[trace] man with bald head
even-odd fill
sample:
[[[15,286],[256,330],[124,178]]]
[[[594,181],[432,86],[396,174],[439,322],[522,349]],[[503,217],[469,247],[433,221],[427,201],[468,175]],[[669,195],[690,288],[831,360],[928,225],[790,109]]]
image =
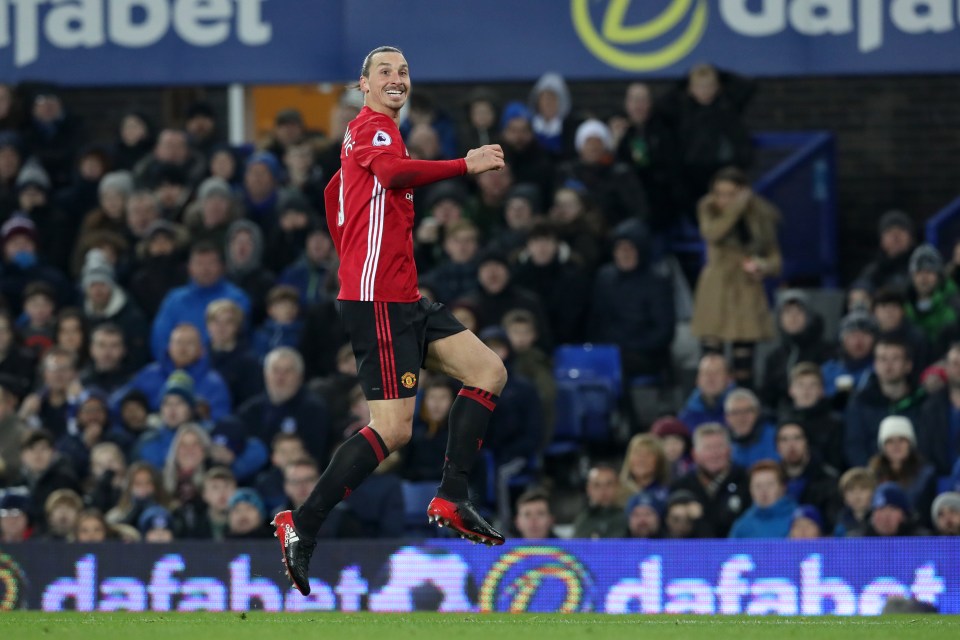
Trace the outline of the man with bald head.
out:
[[[166,381],[174,371],[183,370],[190,376],[194,383],[194,389],[199,405],[208,407],[210,419],[216,420],[229,414],[232,408],[232,400],[227,386],[223,379],[210,365],[209,359],[205,351],[200,333],[196,326],[188,323],[180,323],[174,328],[169,338],[166,351],[157,362],[146,366],[137,373],[128,387],[121,388],[112,397],[118,399],[124,397],[132,387],[145,393],[150,401],[151,409],[158,410]]]
[[[263,368],[265,391],[243,403],[237,411],[237,415],[244,423],[249,434],[269,444],[278,433],[296,434],[302,439],[308,452],[322,467],[326,466],[332,442],[353,434],[333,434],[326,407],[322,400],[304,388],[304,363],[302,357],[296,350],[286,347],[280,347],[269,352],[265,358]]]

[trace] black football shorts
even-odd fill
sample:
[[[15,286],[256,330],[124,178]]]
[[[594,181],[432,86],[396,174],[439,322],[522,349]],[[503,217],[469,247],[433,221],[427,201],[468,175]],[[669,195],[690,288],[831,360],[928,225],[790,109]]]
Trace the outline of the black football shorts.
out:
[[[427,354],[427,347],[432,342],[467,330],[443,304],[431,302],[424,297],[418,301],[411,303],[356,301],[337,301],[337,307],[344,326],[350,338],[357,363],[360,383],[368,400],[395,399],[416,396],[420,372]]]

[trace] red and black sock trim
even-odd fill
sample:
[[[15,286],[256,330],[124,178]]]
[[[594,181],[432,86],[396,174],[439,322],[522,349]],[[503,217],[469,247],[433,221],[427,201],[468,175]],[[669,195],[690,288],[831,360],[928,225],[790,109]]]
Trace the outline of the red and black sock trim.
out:
[[[481,405],[491,412],[495,409],[498,398],[498,396],[490,392],[477,387],[464,386],[457,395],[473,400]]]
[[[378,464],[382,462],[390,453],[386,445],[378,433],[368,426],[364,426],[359,432],[367,441],[374,452],[376,456]]]

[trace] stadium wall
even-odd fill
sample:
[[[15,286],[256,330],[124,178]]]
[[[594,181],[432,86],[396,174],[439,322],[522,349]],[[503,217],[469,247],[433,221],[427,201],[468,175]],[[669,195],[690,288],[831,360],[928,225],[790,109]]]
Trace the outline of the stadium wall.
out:
[[[312,560],[311,596],[304,597],[289,587],[273,540],[218,543],[68,545],[38,542],[0,548],[0,608],[95,611],[336,611],[563,612],[825,615],[877,615],[889,596],[911,597],[934,604],[942,613],[960,614],[960,540],[953,538],[908,539],[707,541],[583,540],[512,541],[502,548],[473,547],[450,539],[398,542],[322,542]]]

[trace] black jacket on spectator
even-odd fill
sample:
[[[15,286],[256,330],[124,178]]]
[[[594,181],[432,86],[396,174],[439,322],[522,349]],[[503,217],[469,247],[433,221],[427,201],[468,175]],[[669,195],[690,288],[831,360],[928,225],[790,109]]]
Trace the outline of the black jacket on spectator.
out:
[[[305,315],[299,350],[305,362],[305,379],[327,376],[335,371],[337,350],[349,341],[333,300],[309,306]]]
[[[878,336],[878,340],[891,339],[905,343],[909,346],[912,354],[913,367],[911,377],[912,381],[917,382],[922,371],[937,359],[938,354],[932,353],[931,345],[922,331],[908,320],[904,319],[900,326],[896,329],[888,332],[881,332]]]
[[[21,396],[33,388],[34,376],[36,364],[30,352],[13,343],[5,357],[0,360],[0,374],[11,376],[11,380],[18,386],[17,392]]]
[[[780,414],[779,423],[794,422],[800,425],[805,431],[811,452],[838,471],[847,468],[844,452],[844,432],[845,426],[842,420],[834,415],[830,402],[825,398],[812,407],[805,409],[789,408]]]
[[[113,371],[101,372],[96,370],[92,364],[80,371],[80,378],[81,384],[85,387],[95,387],[109,394],[124,386],[130,381],[132,374],[124,368],[121,368]]]
[[[673,133],[662,119],[655,114],[642,126],[631,124],[623,135],[616,151],[617,160],[632,168],[646,193],[650,209],[650,223],[652,228],[661,229],[668,226],[675,219],[679,186],[679,161],[676,143]]]
[[[209,517],[208,507],[206,503],[199,499],[194,499],[181,505],[173,512],[172,517],[171,529],[176,539],[188,539],[211,540],[215,539],[214,527]]]
[[[836,469],[820,462],[816,458],[812,458],[800,476],[788,480],[788,495],[801,505],[812,505],[816,507],[824,519],[822,530],[826,532],[832,531],[838,514],[842,505],[842,501],[838,486],[839,477]]]
[[[884,288],[891,288],[906,292],[911,283],[909,272],[909,264],[912,250],[908,250],[903,253],[891,258],[881,251],[875,260],[867,264],[855,280],[869,283],[874,291]]]
[[[68,460],[55,458],[50,467],[36,478],[23,478],[23,483],[28,487],[31,500],[31,521],[42,526],[46,523],[44,508],[47,498],[55,491],[61,489],[70,489],[80,493],[81,491],[77,478]]]
[[[65,113],[59,121],[47,126],[32,121],[25,132],[24,139],[31,155],[40,161],[50,178],[55,189],[63,187],[69,184],[74,165],[74,158],[80,147],[83,131],[80,122],[71,115]]]
[[[107,322],[117,325],[123,333],[126,355],[124,361],[125,365],[131,370],[137,370],[147,364],[151,359],[149,349],[150,326],[144,314],[128,293],[117,286],[104,314],[100,315],[94,314],[88,306],[85,310],[91,332],[100,325]]]
[[[562,166],[558,171],[558,186],[574,186],[579,189],[585,189],[591,202],[597,206],[608,226],[612,227],[628,219],[638,218],[646,221],[650,214],[646,195],[642,185],[628,165],[617,162],[590,164],[575,162]]]
[[[919,421],[914,423],[917,440],[917,449],[936,469],[938,475],[949,475],[960,455],[960,451],[950,449],[951,436],[950,421],[953,409],[949,395],[949,389],[944,389],[929,396],[921,409]]]
[[[175,251],[172,255],[147,257],[131,275],[128,289],[134,296],[139,305],[150,319],[155,318],[162,302],[170,290],[186,284],[188,280],[186,265],[186,257]]]
[[[43,281],[53,287],[57,297],[58,307],[69,306],[74,303],[74,292],[73,288],[58,270],[41,262],[25,269],[16,264],[9,262],[4,262],[0,268],[0,294],[6,302],[11,315],[15,319],[21,314],[23,302],[22,297],[24,290],[29,283],[36,281]]]
[[[920,411],[926,396],[922,388],[916,390],[894,403],[883,394],[875,373],[870,375],[865,386],[852,396],[847,406],[845,416],[845,448],[846,462],[851,466],[865,466],[878,449],[877,442],[880,422],[889,415],[901,415],[909,418],[914,425],[919,425]]]
[[[40,261],[57,269],[62,273],[68,272],[71,256],[78,237],[79,219],[71,219],[66,212],[50,204],[46,204],[32,209],[28,213],[29,217],[35,224],[39,232],[40,241],[37,253]]]
[[[627,240],[636,247],[639,257],[638,266],[630,272],[621,271],[614,263],[605,264],[596,274],[587,331],[587,339],[592,342],[617,344],[620,348],[624,368],[626,375],[645,375],[663,371],[669,364],[670,350],[675,328],[675,310],[672,278],[663,264],[650,264],[649,240],[645,226],[638,220],[622,223],[613,234],[616,241]]]
[[[248,400],[263,392],[264,387],[262,367],[257,357],[248,349],[239,345],[230,351],[209,350],[210,366],[219,373],[229,389],[231,398],[235,406],[239,406]],[[269,446],[269,442],[264,443]]]
[[[705,520],[711,524],[714,534],[718,537],[726,538],[735,520],[741,516],[751,505],[751,499],[749,491],[749,480],[745,470],[736,465],[732,465],[726,476],[709,481],[710,491],[704,484],[705,479],[694,469],[674,482],[671,487],[671,492],[680,489],[686,489],[693,493],[704,506]]]
[[[767,356],[765,360],[761,395],[764,405],[775,410],[788,398],[789,378],[790,370],[797,364],[803,362],[811,362],[820,366],[832,356],[833,348],[823,340],[823,319],[817,314],[807,307],[806,313],[808,319],[803,331],[793,335],[780,332],[780,339],[776,346]]]
[[[743,121],[743,113],[751,100],[756,88],[755,82],[723,71],[718,73],[721,89],[711,104],[701,105],[687,93],[688,79],[684,78],[663,98],[657,110],[675,133],[681,168],[683,191],[682,211],[694,213],[697,200],[708,191],[710,180],[719,169],[732,165],[745,169],[749,168],[753,158],[753,147],[749,132]]]
[[[473,261],[461,264],[455,263],[448,260],[443,262],[425,274],[422,279],[424,284],[433,290],[438,302],[449,304],[477,289],[477,263]]]
[[[87,506],[99,509],[104,514],[114,508],[120,500],[122,493],[122,489],[114,485],[115,472],[111,470],[107,470],[100,477],[96,478],[91,488],[86,492],[85,501]]]
[[[523,262],[517,266],[513,278],[515,282],[540,296],[549,320],[555,344],[579,343],[584,341],[587,312],[590,299],[590,281],[584,270],[579,266],[569,261],[563,262],[558,258],[552,263],[545,266],[538,266],[529,261]]]
[[[281,405],[274,405],[265,392],[246,401],[237,411],[237,415],[243,422],[250,436],[256,437],[269,446],[275,435],[281,432],[298,434],[304,442],[306,449],[323,469],[328,459],[331,436],[331,428],[327,408],[321,400],[308,392],[305,388],[301,388],[291,399]]]
[[[554,166],[553,157],[540,146],[534,138],[523,150],[506,144],[502,144],[505,160],[511,170],[514,184],[529,183],[537,186],[543,202],[550,202],[554,185]]]
[[[477,318],[479,329],[500,324],[504,316],[510,311],[516,309],[524,309],[532,313],[536,321],[537,331],[539,335],[537,343],[543,350],[552,351],[553,339],[547,317],[540,299],[536,294],[510,281],[500,293],[492,295],[480,288],[463,298],[466,301],[473,304],[479,311]]]

